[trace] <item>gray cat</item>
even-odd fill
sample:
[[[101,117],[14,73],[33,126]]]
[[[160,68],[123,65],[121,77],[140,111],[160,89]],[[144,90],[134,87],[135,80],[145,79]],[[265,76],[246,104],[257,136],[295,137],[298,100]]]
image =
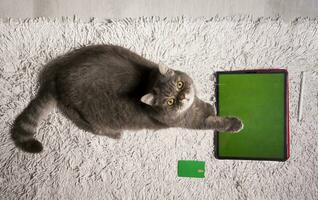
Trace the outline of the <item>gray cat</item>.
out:
[[[239,132],[243,127],[243,123],[236,117],[223,117],[215,116],[215,110],[212,105],[202,101],[197,97],[192,79],[184,72],[173,70],[163,65],[154,63],[122,47],[109,45],[95,45],[80,48],[72,51],[52,61],[45,66],[39,77],[40,88],[36,96],[16,119],[11,129],[11,136],[16,146],[27,152],[38,153],[42,151],[42,144],[33,137],[39,122],[52,107],[56,105],[75,125],[84,130],[99,135],[104,135],[116,139],[120,138],[124,130],[161,129],[172,127],[181,127],[191,129],[213,129],[220,131]]]

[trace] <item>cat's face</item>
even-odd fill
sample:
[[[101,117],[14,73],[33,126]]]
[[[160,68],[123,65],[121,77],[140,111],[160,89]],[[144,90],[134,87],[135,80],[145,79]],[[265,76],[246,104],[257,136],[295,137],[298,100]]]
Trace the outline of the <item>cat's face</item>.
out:
[[[162,111],[167,114],[180,114],[189,109],[194,102],[195,94],[195,90],[193,82],[191,78],[186,74],[182,72],[166,68],[163,69],[164,66],[160,66],[160,73],[162,74],[154,86],[151,92],[142,97],[141,101]]]

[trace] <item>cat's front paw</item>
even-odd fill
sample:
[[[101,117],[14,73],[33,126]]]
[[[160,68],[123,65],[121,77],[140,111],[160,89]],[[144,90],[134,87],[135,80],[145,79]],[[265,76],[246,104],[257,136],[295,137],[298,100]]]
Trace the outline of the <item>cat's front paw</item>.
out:
[[[227,118],[230,122],[229,126],[226,131],[236,133],[240,132],[244,127],[244,126],[243,122],[239,119],[235,117],[229,117]]]

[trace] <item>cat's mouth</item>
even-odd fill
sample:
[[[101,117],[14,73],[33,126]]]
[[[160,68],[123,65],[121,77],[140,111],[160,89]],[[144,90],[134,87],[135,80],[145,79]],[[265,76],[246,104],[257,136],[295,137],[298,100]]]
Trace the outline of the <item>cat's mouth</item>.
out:
[[[188,95],[186,95],[182,100],[182,102],[186,102],[190,101],[190,98],[192,98]]]
[[[191,107],[194,101],[194,89],[191,85],[190,91],[186,94],[185,95],[184,99],[182,101],[183,105],[182,106],[178,112],[181,113],[182,113],[187,110]]]

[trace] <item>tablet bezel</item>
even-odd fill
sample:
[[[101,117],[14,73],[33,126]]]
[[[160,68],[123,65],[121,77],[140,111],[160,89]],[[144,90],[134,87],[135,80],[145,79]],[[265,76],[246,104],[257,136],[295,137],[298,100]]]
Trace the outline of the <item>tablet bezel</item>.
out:
[[[219,155],[219,133],[215,130],[214,139],[215,152],[215,156],[217,159],[226,160],[252,160],[275,161],[285,161],[289,159],[290,155],[290,150],[289,121],[289,104],[288,81],[288,71],[284,69],[258,69],[256,70],[248,70],[226,71],[217,71],[216,74],[216,84],[215,88],[216,102],[216,112],[218,116],[219,114],[219,76],[223,74],[255,74],[259,73],[264,74],[280,73],[284,74],[284,88],[285,92],[284,96],[285,102],[284,110],[285,114],[284,120],[285,124],[284,127],[285,131],[284,138],[284,156],[282,159],[270,158],[266,158],[244,157],[239,157],[223,156]]]

